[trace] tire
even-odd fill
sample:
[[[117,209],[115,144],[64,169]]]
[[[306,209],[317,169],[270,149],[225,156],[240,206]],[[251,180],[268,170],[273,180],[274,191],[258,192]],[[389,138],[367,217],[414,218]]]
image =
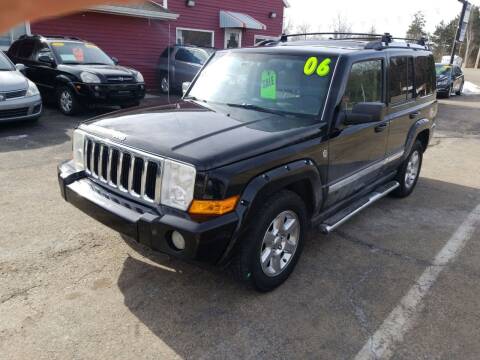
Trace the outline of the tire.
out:
[[[169,83],[168,74],[167,72],[161,72],[159,78],[160,84],[159,82],[160,87],[160,91],[164,94],[166,94],[170,91],[171,93],[171,84]]]
[[[452,85],[450,85],[448,90],[446,94],[445,93],[445,98],[447,98],[447,99],[451,97],[452,93]]]
[[[456,92],[455,93],[456,95],[461,96],[463,91],[464,84],[464,80],[461,85],[459,90]]]
[[[286,281],[293,270],[302,252],[307,225],[307,211],[304,203],[298,195],[290,191],[283,190],[267,199],[263,206],[253,213],[250,218],[254,219],[240,241],[237,251],[230,265],[230,270],[237,281],[246,283],[258,291],[263,292],[271,291]],[[262,265],[262,255],[265,260]]]
[[[422,143],[417,139],[409,155],[400,167],[396,179],[400,185],[397,189],[392,192],[392,195],[399,198],[403,198],[409,196],[413,191],[418,181],[421,169],[423,158],[423,147]]]
[[[74,92],[70,88],[66,87],[60,87],[57,91],[57,104],[61,112],[66,115],[71,116],[79,113],[82,109],[80,104]]]

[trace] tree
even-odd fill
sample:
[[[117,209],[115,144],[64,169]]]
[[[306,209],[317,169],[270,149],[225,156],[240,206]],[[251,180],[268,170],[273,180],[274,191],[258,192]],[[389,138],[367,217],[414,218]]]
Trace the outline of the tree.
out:
[[[449,55],[451,54],[453,42],[455,38],[459,17],[457,17],[446,24],[443,20],[437,25],[435,30],[431,37],[433,44],[433,52],[436,60],[441,61],[442,56]]]
[[[337,13],[336,17],[333,21],[332,26],[333,32],[340,33],[347,33],[352,31],[351,25],[348,21],[341,13]],[[333,37],[336,38],[341,38],[344,36],[340,35],[337,35]]]
[[[416,13],[415,12],[412,23],[410,25],[406,34],[407,39],[408,38],[415,39],[420,39],[420,38],[425,36],[426,34],[425,28],[426,22],[424,13],[420,11]]]
[[[377,31],[375,25],[372,25],[368,31],[367,33],[369,34],[373,34],[372,35],[377,33]]]

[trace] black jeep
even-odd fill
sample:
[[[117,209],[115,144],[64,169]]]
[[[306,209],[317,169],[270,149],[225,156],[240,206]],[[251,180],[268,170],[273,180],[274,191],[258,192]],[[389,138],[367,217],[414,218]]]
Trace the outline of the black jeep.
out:
[[[83,107],[91,107],[97,105],[116,105],[127,107],[138,105],[145,95],[145,88],[144,79],[141,73],[133,69],[117,65],[118,60],[109,56],[94,44],[73,37],[59,36],[49,36],[45,37],[37,35],[29,36],[25,35],[11,45],[7,54],[14,63],[25,65],[24,74],[37,85],[44,99],[51,99],[55,101],[62,112],[68,115],[72,115],[81,111]]]
[[[435,64],[431,53],[423,42],[416,43],[396,41],[389,34],[362,40],[357,33],[356,38],[333,40],[289,41],[286,36],[258,47],[217,52],[197,76],[180,102],[173,105],[147,107],[105,115],[81,124],[73,135],[73,160],[60,165],[58,171],[62,197],[94,218],[152,248],[179,258],[230,266],[236,276],[261,291],[271,290],[286,280],[300,257],[308,228],[314,225],[327,235],[356,213],[388,194],[400,197],[408,196],[416,186],[422,163],[422,156],[432,138],[437,110],[435,83]]]

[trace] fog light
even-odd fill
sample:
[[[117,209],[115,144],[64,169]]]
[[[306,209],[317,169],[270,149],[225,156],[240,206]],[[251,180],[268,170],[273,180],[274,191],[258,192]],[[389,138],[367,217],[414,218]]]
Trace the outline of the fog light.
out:
[[[178,250],[182,250],[185,249],[185,241],[184,237],[179,233],[180,232],[174,231],[171,236],[172,243],[174,247]]]

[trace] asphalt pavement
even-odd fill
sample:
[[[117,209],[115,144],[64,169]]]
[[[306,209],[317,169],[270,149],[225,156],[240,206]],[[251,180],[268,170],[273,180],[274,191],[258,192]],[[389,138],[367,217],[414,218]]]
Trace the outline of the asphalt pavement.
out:
[[[349,221],[328,237],[312,231],[295,272],[283,286],[268,294],[258,294],[239,286],[225,273],[184,263],[140,246],[91,219],[61,199],[56,176],[56,164],[70,156],[72,130],[77,122],[94,114],[90,113],[80,118],[68,118],[49,107],[38,124],[0,125],[0,358],[7,359],[351,359],[379,358],[408,359],[479,359],[480,348],[480,225],[475,212],[480,203],[480,97],[462,96],[440,101],[437,132],[425,156],[420,180],[414,193],[407,199],[384,198]]]

